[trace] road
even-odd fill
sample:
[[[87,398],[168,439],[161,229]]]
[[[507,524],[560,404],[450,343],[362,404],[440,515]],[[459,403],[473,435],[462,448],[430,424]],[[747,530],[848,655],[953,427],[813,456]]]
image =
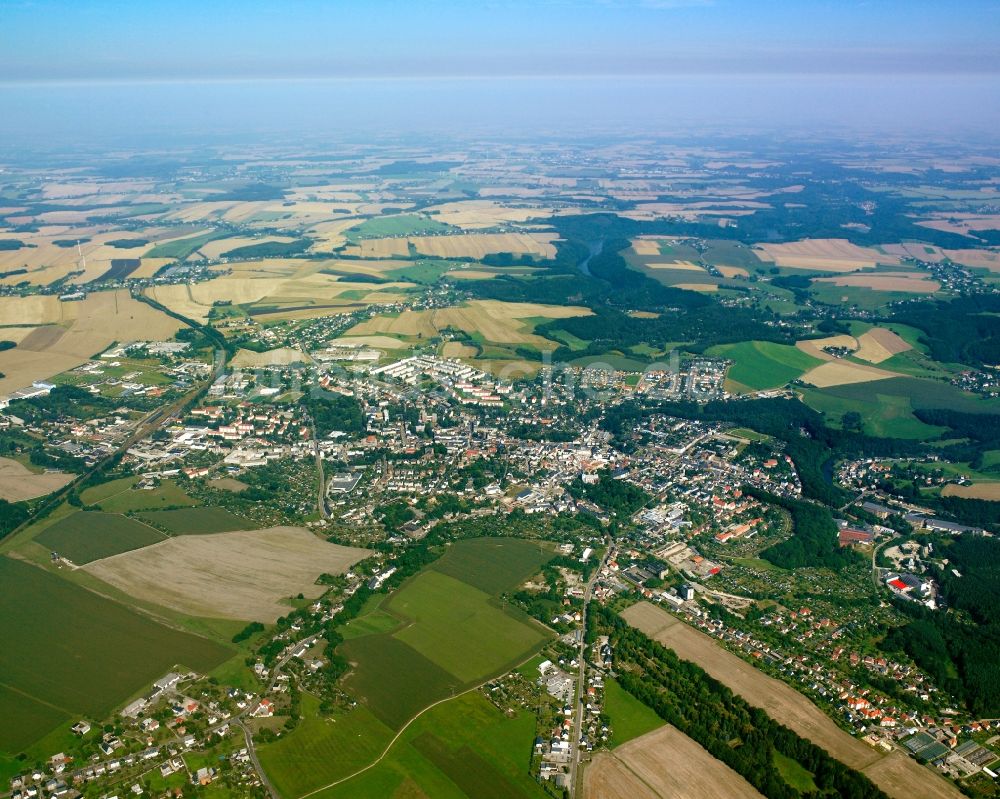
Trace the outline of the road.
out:
[[[578,789],[578,775],[580,762],[584,717],[584,701],[586,682],[586,643],[587,613],[594,585],[607,562],[614,554],[614,546],[609,537],[605,554],[585,586],[584,591],[581,625],[579,629],[578,675],[575,692],[575,708],[574,729],[572,745],[573,749],[569,778],[569,796],[582,795],[582,791]]]

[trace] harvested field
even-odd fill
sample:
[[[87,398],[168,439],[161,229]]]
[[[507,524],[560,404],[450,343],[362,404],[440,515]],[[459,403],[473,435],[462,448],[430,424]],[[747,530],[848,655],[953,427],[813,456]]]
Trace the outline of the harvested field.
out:
[[[426,208],[425,212],[439,222],[464,229],[491,228],[511,222],[522,223],[534,219],[543,219],[551,216],[551,209],[542,207],[514,207],[488,200],[469,200],[452,202]]]
[[[728,278],[748,277],[749,275],[748,271],[741,267],[737,267],[720,265],[716,265],[716,269],[721,273],[723,277]]]
[[[286,599],[301,593],[310,598],[318,597],[324,589],[314,583],[321,573],[340,574],[369,554],[368,550],[338,546],[324,541],[303,528],[275,527],[269,529],[172,538],[145,548],[97,561],[85,567],[92,574],[133,596],[192,615],[272,622],[289,610]]]
[[[338,344],[351,345],[360,347],[364,346],[386,350],[405,349],[411,346],[409,344],[397,338],[375,335],[373,336],[348,336],[336,339],[333,343]]]
[[[713,283],[672,283],[672,287],[691,291],[706,292],[714,292],[718,290],[719,286]]]
[[[647,263],[643,265],[648,269],[663,270],[689,271],[696,272],[705,272],[704,267],[689,261],[674,261],[672,262],[665,262]]]
[[[8,393],[82,364],[114,342],[140,339],[161,341],[171,339],[182,323],[167,315],[132,298],[127,290],[90,293],[83,301],[61,302],[52,295],[21,298],[10,297],[0,298],[0,324],[52,324],[29,335],[17,348],[0,353],[0,370],[6,376],[0,380],[0,393]]]
[[[652,239],[634,239],[632,242],[632,248],[635,253],[640,256],[659,255],[660,251],[659,241]]]
[[[962,796],[958,789],[927,767],[922,767],[901,751],[894,751],[862,771],[885,792],[894,799],[917,797],[924,799],[955,799]]]
[[[497,234],[469,234],[370,239],[362,240],[346,248],[345,253],[362,257],[387,258],[408,254],[412,246],[418,254],[436,257],[480,259],[489,254],[506,252],[514,254],[530,254],[545,258],[555,257],[555,247],[552,242],[559,237],[554,233],[501,233]]]
[[[835,335],[820,339],[801,340],[796,343],[796,347],[802,351],[814,357],[827,361],[834,360],[833,356],[823,350],[824,347],[834,347],[855,350],[859,344],[852,335]]]
[[[958,797],[962,795],[941,777],[906,757],[898,759],[875,750],[845,732],[804,696],[782,682],[765,674],[721,647],[709,636],[689,626],[673,615],[646,602],[641,602],[623,611],[621,615],[630,624],[673,651],[681,658],[693,662],[751,704],[762,709],[801,736],[824,748],[830,755],[852,768],[861,770],[893,799],[909,799],[916,795],[925,796]]]
[[[700,799],[730,799],[734,797],[762,797],[760,793],[742,777],[691,739],[672,726],[666,725],[629,742],[608,753],[599,753],[584,772],[584,798],[589,799],[671,799],[682,796]]]
[[[18,461],[0,456],[0,498],[9,502],[16,502],[46,495],[62,487],[72,480],[76,476],[69,473],[58,471],[48,471],[37,474],[30,471]]]
[[[888,379],[902,376],[896,373],[839,359],[835,359],[818,366],[803,375],[801,379],[805,382],[820,388]]]
[[[443,277],[462,280],[478,280],[491,279],[497,276],[497,272],[491,272],[480,270],[452,270],[445,273]]]
[[[851,272],[861,269],[874,267],[878,264],[899,265],[899,256],[886,254],[874,249],[856,246],[846,239],[805,239],[801,241],[777,244],[755,244],[755,252],[763,261],[772,261],[780,267],[833,272]]]
[[[478,353],[478,348],[459,342],[452,341],[444,344],[442,350],[442,356],[448,358],[474,358]]]
[[[923,273],[897,272],[872,273],[859,273],[828,278],[818,278],[815,283],[828,283],[838,286],[851,286],[867,288],[877,291],[890,291],[931,294],[941,289],[941,284]]]
[[[885,328],[875,327],[858,337],[859,350],[854,354],[859,358],[876,364],[886,360],[897,354],[910,350],[912,346],[891,330]]]
[[[947,496],[954,496],[967,499],[976,499],[994,501],[1000,501],[1000,482],[985,482],[968,485],[947,484],[942,491],[942,495]]]
[[[994,249],[959,249],[955,250],[942,250],[943,254],[952,261],[974,268],[987,269],[992,272],[1000,272],[1000,250]]]
[[[406,311],[397,316],[378,316],[357,325],[348,331],[349,336],[387,334],[429,337],[435,337],[442,328],[455,327],[471,334],[480,334],[486,340],[498,343],[523,344],[551,347],[553,342],[531,333],[525,320],[540,317],[551,319],[590,315],[589,309],[571,306],[554,306],[531,303],[513,303],[491,300],[475,300],[463,305],[438,310]]]
[[[298,349],[286,347],[276,349],[263,352],[257,352],[250,350],[240,349],[233,358],[231,362],[232,366],[242,368],[250,368],[277,365],[289,365],[295,363],[312,363],[312,358]]]

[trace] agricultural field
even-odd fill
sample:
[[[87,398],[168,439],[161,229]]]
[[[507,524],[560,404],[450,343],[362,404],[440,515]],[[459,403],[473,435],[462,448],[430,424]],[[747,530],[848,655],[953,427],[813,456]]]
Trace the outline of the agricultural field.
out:
[[[605,682],[603,711],[610,719],[610,725],[613,731],[612,740],[614,746],[619,746],[663,726],[664,722],[653,710],[638,700],[622,688],[616,680],[608,678]]]
[[[340,574],[370,553],[366,550],[329,544],[303,528],[276,527],[271,529],[174,537],[145,548],[92,562],[85,567],[89,573],[134,597],[170,608],[191,616],[271,622],[288,611],[290,598],[300,593],[312,599],[324,591],[315,581],[323,573]]]
[[[171,339],[182,324],[165,314],[132,298],[127,290],[89,293],[83,301],[61,302],[54,295],[39,295],[24,297],[0,297],[0,325],[33,326],[38,328],[24,337],[17,348],[0,352],[0,394],[6,394],[78,366],[116,342],[133,340],[166,341]]]
[[[134,478],[125,478],[120,484],[118,480],[113,482],[122,486],[119,490],[114,490],[110,487],[99,494],[87,494],[103,487],[99,486],[84,491],[81,498],[85,503],[98,505],[101,510],[111,513],[127,513],[137,511],[156,510],[168,507],[185,506],[194,506],[199,503],[192,498],[173,480],[165,480],[153,489],[138,489],[133,487]],[[95,497],[101,498],[91,501]]]
[[[857,383],[865,383],[899,377],[899,374],[867,365],[852,362],[845,359],[834,359],[818,365],[801,376],[802,381],[819,388],[826,388]]]
[[[950,484],[946,485],[942,491],[943,496],[954,496],[969,499],[976,499],[994,501],[1000,501],[1000,482],[977,482],[968,485]]]
[[[959,797],[959,791],[932,771],[905,757],[885,767],[881,762],[891,758],[861,742],[842,730],[806,697],[784,683],[767,675],[721,647],[709,636],[689,626],[676,617],[646,602],[641,602],[625,610],[621,615],[628,623],[676,653],[680,658],[693,662],[752,705],[759,707],[801,736],[824,748],[832,756],[852,768],[862,771],[893,799],[910,799],[913,785],[925,784],[918,792],[924,796]]]
[[[500,605],[495,595],[518,586],[552,556],[533,543],[518,539],[477,539],[453,544],[443,557],[408,582],[379,607],[375,627],[389,629],[387,615],[397,618],[398,631],[353,637],[343,645],[344,655],[357,666],[346,682],[347,689],[389,726],[396,728],[421,709],[436,700],[518,664],[547,639],[547,631],[530,618]]]
[[[908,272],[880,272],[858,273],[826,278],[817,278],[813,284],[828,284],[838,287],[858,287],[881,292],[898,292],[924,294],[931,294],[940,290],[941,284],[924,273]]]
[[[490,604],[488,594],[436,570],[429,570],[415,579],[388,603],[388,609],[412,622],[393,636],[407,644],[458,679],[461,684],[501,670],[502,666],[525,656],[546,638],[543,631],[525,619],[515,618]]]
[[[491,228],[510,223],[522,223],[530,221],[544,221],[551,215],[552,209],[540,206],[524,205],[510,205],[489,200],[468,200],[445,203],[427,208],[426,212],[436,220],[447,225],[468,230]]]
[[[871,248],[857,246],[845,239],[805,239],[800,241],[777,244],[755,244],[755,251],[761,260],[773,262],[779,267],[825,272],[853,272],[863,269],[871,269],[880,264],[899,265],[899,257]]]
[[[77,511],[61,519],[41,532],[34,540],[78,565],[83,565],[118,554],[139,549],[165,540],[166,536],[154,528],[118,513],[108,513],[96,511]]]
[[[413,214],[405,214],[396,216],[381,216],[366,220],[344,231],[344,235],[347,240],[354,243],[364,239],[376,239],[394,237],[416,236],[424,234],[439,234],[453,232],[454,228],[440,220]]]
[[[733,364],[727,373],[727,384],[731,386],[730,390],[744,392],[779,388],[823,363],[820,359],[793,346],[761,341],[751,341],[713,347],[708,350],[709,354],[733,360]]]
[[[138,514],[142,520],[173,535],[200,535],[244,530],[252,526],[250,522],[222,508],[214,507],[197,507],[150,511]]]
[[[390,258],[409,255],[411,251],[418,255],[440,258],[463,258],[477,260],[490,254],[509,253],[516,255],[531,255],[538,258],[551,259],[557,254],[553,242],[559,237],[554,233],[466,233],[468,234],[362,239],[344,248],[344,254],[362,258]]]
[[[16,502],[35,498],[46,495],[63,487],[73,479],[75,475],[59,471],[33,472],[17,460],[0,456],[0,499],[12,502]]]
[[[345,335],[353,337],[383,334],[427,338],[437,336],[441,330],[450,327],[462,330],[472,335],[479,335],[486,341],[504,344],[523,344],[549,349],[553,348],[553,342],[531,332],[536,321],[592,314],[589,309],[572,306],[555,306],[530,303],[513,303],[490,300],[474,300],[463,305],[437,310],[405,311],[396,316],[380,315],[354,326]]]
[[[302,720],[296,728],[276,741],[258,746],[258,756],[265,771],[284,799],[293,799],[333,781],[347,776],[375,760],[389,743],[394,733],[360,704],[347,712],[328,717],[319,714],[319,700],[305,692],[301,700]]]
[[[205,673],[231,657],[234,651],[215,642],[167,627],[120,604],[100,596],[40,568],[6,557],[0,557],[0,579],[5,589],[0,595],[0,634],[5,644],[0,650],[0,691],[9,712],[4,716],[4,741],[16,752],[39,738],[38,702],[71,716],[104,717],[112,708],[178,664]],[[53,712],[42,717],[58,723]]]
[[[659,729],[616,748],[612,752],[598,754],[584,772],[584,796],[588,799],[668,799],[679,796],[697,797],[701,799],[727,799],[731,797],[763,797],[746,780],[694,741],[670,725],[662,725]]]
[[[337,799],[341,797],[430,796],[443,799],[540,799],[547,795],[526,769],[534,736],[534,715],[524,711],[511,718],[506,717],[477,692],[471,692],[435,707],[416,720],[393,745],[384,760],[362,774],[320,794],[321,799]]]

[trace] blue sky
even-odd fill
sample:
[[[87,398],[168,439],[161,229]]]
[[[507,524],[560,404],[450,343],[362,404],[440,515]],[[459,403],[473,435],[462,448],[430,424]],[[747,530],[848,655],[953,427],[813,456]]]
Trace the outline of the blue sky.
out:
[[[839,0],[446,0],[171,0],[0,0],[0,81],[104,81],[335,78],[659,75],[837,74],[841,75],[1000,74],[1000,3],[995,0]]]

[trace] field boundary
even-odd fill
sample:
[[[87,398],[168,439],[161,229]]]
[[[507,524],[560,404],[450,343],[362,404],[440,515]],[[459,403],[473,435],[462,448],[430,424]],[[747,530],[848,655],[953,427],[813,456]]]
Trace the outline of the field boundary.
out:
[[[478,690],[498,676],[492,675],[477,684],[448,697],[437,700],[424,708],[409,719],[405,723],[389,742],[381,754],[372,762],[351,774],[300,795],[295,799],[306,799],[362,775],[382,762],[406,730],[419,718],[437,706],[461,697]],[[521,667],[535,658],[538,653],[534,653],[503,673],[507,673]]]

